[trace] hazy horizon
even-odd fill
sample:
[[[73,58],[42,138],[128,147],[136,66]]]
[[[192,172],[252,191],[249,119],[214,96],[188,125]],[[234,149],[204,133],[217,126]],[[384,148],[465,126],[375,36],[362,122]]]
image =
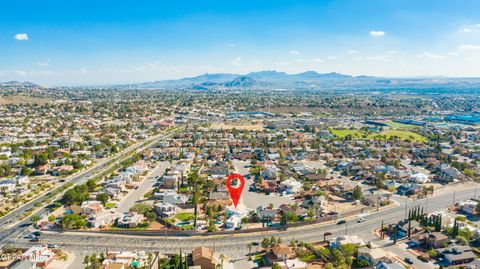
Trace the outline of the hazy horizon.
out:
[[[113,1],[69,3],[59,1],[39,2],[31,1],[0,2],[3,13],[0,21],[0,81],[28,81],[48,85],[98,85],[152,81],[196,76],[206,73],[246,73],[265,70],[276,70],[292,73],[299,73],[312,70],[321,73],[335,72],[357,76],[362,75],[385,77],[480,77],[480,3],[476,1],[417,1],[387,2],[378,0],[366,1],[262,1],[240,1],[200,3],[193,1],[169,3],[131,2],[118,3]]]

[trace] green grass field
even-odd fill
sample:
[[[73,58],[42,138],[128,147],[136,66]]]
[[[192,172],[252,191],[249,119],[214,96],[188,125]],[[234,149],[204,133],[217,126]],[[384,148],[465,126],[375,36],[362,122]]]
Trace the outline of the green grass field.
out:
[[[378,134],[370,134],[369,137],[371,139],[378,135],[386,135],[387,139],[393,136],[398,136],[401,140],[405,140],[409,139],[413,141],[420,142],[426,142],[429,140],[428,139],[416,133],[410,131],[392,130],[387,130],[389,131],[384,131]]]
[[[413,141],[420,142],[427,142],[428,139],[418,134],[411,131],[397,130],[388,130],[378,133],[371,133],[366,137],[373,140],[376,136],[380,135],[381,136],[386,136],[388,140],[390,137],[395,136],[399,137],[401,140],[405,140],[409,139]],[[366,133],[360,130],[354,129],[353,130],[347,129],[330,129],[331,133],[340,138],[343,138],[349,135],[354,136],[352,137],[361,138],[368,134]]]
[[[179,213],[174,217],[177,219],[181,221],[186,221],[193,220],[194,218],[194,214],[192,213]]]
[[[355,137],[363,137],[361,136],[365,134],[361,130],[339,129],[330,129],[330,132],[336,136],[342,138],[346,137],[347,135],[351,135]]]
[[[399,123],[391,121],[387,121],[389,122],[385,122],[390,128],[399,129],[412,129],[419,128],[419,126],[408,124]]]

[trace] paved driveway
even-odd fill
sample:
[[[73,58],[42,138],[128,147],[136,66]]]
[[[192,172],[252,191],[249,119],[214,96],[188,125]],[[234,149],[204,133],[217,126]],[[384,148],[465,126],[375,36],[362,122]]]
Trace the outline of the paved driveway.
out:
[[[251,209],[255,209],[259,206],[267,207],[272,203],[275,208],[283,204],[291,204],[295,202],[288,197],[284,196],[274,195],[267,195],[260,193],[249,191],[249,187],[254,183],[253,178],[249,179],[245,178],[245,187],[242,193],[242,197],[240,203],[243,203],[246,207]],[[233,160],[233,164],[235,167],[236,172],[244,176],[249,174],[250,163],[246,161]]]
[[[169,164],[168,162],[162,161],[151,171],[147,175],[145,179],[139,183],[138,188],[131,191],[127,195],[122,201],[118,203],[118,207],[114,210],[119,213],[128,212],[130,208],[134,206],[135,203],[144,199],[144,195],[152,186],[157,180],[156,177],[162,175],[165,171]]]

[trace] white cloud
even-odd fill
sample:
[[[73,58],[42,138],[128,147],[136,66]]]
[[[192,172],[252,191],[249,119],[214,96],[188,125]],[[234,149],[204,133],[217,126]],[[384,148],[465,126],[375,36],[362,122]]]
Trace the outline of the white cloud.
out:
[[[231,63],[234,65],[238,66],[242,65],[243,61],[240,57],[236,57]]]
[[[229,47],[235,47],[235,44],[231,43],[230,42]]]
[[[296,59],[295,61],[298,63],[305,63],[306,61],[302,59]]]
[[[330,60],[335,60],[338,58],[335,56],[328,56],[327,58]]]
[[[396,50],[389,50],[391,51],[386,51],[385,54],[392,55],[394,55],[398,53]]]
[[[451,56],[456,56],[462,54],[466,54],[480,51],[480,45],[465,44],[457,46],[453,51],[452,51],[447,54]]]
[[[476,24],[472,25],[468,25],[462,26],[460,30],[458,31],[460,32],[467,33],[476,32],[480,32],[480,24]]]
[[[319,63],[324,63],[324,60],[319,58],[315,58],[311,60],[314,62]]]
[[[467,44],[463,45],[460,45],[456,48],[460,51],[471,51],[480,50],[480,45],[476,45]]]
[[[14,37],[16,40],[25,41],[29,39],[27,34],[25,33],[19,33],[14,36]]]
[[[427,52],[423,52],[423,53],[416,56],[417,58],[422,59],[443,59],[446,57],[443,55],[435,54]]]
[[[14,70],[14,74],[16,75],[23,76],[27,76],[27,72],[22,70]]]
[[[356,54],[359,52],[356,50],[348,50],[347,49],[346,54]]]
[[[369,34],[374,37],[381,37],[386,35],[386,33],[382,31],[370,31]]]
[[[290,54],[297,55],[301,53],[298,51],[293,50],[289,52],[292,53]]]
[[[52,60],[48,59],[42,62],[38,62],[37,65],[43,67],[49,66],[51,62],[51,61]]]

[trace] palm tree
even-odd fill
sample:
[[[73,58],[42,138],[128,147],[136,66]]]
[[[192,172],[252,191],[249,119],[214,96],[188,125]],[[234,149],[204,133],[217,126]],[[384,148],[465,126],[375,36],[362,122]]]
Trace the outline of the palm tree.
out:
[[[248,258],[250,261],[251,257],[251,250],[253,246],[253,242],[252,244],[251,242],[247,244],[248,252]]]
[[[83,263],[88,267],[90,260],[90,258],[87,254],[84,258],[84,259]]]
[[[225,259],[225,255],[224,254],[220,254],[219,256],[221,263],[221,267],[219,267],[223,269],[223,264]]]

